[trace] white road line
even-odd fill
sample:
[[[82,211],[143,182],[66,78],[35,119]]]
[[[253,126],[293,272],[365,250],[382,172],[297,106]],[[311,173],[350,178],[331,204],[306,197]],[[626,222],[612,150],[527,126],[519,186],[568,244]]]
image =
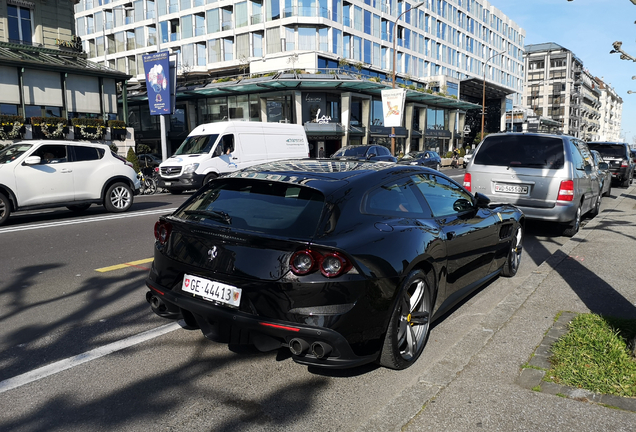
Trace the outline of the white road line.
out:
[[[178,323],[171,323],[138,334],[127,338],[60,361],[51,364],[0,382],[0,394],[8,391],[82,364],[154,338],[181,328]]]
[[[69,220],[54,222],[49,222],[30,225],[0,228],[0,234],[8,232],[15,232],[38,229],[72,225],[85,223],[98,222],[102,221],[143,216],[162,213],[168,214],[174,212],[177,208],[165,208],[165,209],[142,211],[108,215]]]

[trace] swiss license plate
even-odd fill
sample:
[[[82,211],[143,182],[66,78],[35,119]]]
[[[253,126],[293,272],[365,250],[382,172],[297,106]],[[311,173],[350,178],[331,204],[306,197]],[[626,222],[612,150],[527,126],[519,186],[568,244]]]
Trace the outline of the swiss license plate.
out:
[[[523,186],[504,184],[495,184],[495,191],[498,192],[512,193],[521,194],[527,194],[528,190],[528,186]]]
[[[182,285],[182,290],[192,294],[198,295],[207,300],[230,305],[237,307],[240,305],[240,302],[242,290],[239,288],[219,282],[206,279],[191,275],[185,274]]]

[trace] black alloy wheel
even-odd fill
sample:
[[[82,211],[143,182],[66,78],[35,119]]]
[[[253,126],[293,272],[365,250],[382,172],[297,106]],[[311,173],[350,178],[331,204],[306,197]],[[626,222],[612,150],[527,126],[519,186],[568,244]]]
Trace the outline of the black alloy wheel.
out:
[[[420,270],[414,270],[407,277],[401,290],[391,317],[378,363],[385,367],[398,370],[406,369],[414,363],[423,351],[428,335],[433,305],[433,293],[426,274]]]
[[[522,226],[519,226],[516,231],[514,236],[511,242],[511,247],[508,256],[504,265],[502,269],[502,275],[506,277],[512,277],[516,275],[520,264],[522,251],[523,231]]]

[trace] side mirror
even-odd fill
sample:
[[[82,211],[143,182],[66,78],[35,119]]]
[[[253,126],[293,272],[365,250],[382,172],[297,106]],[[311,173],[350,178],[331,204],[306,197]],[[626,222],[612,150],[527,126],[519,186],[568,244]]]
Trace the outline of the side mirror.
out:
[[[25,165],[36,165],[41,163],[41,157],[39,156],[30,156],[26,158],[23,163]]]
[[[478,192],[476,193],[475,194],[475,207],[480,208],[487,208],[489,205],[491,201],[487,196],[479,192]]]
[[[587,164],[586,163],[584,171],[589,175],[590,173],[591,175],[592,169],[591,165]]]
[[[608,170],[609,168],[609,166],[607,162],[600,162],[598,166],[600,170]]]
[[[453,210],[457,212],[463,212],[472,209],[473,207],[471,202],[467,200],[462,198],[455,201],[453,205]]]
[[[377,156],[378,155],[374,153],[370,153],[367,157],[367,159],[370,159]]]

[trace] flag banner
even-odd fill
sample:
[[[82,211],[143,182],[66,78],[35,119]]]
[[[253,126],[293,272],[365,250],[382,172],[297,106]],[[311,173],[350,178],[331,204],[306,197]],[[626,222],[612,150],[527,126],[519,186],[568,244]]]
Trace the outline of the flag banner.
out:
[[[146,83],[149,107],[151,115],[163,115],[172,113],[170,86],[170,76],[169,51],[163,51],[158,53],[143,55],[143,61],[146,78]]]
[[[405,100],[405,89],[393,89],[389,90],[381,90],[384,119],[384,126],[389,127],[398,127],[402,126],[403,113]]]

